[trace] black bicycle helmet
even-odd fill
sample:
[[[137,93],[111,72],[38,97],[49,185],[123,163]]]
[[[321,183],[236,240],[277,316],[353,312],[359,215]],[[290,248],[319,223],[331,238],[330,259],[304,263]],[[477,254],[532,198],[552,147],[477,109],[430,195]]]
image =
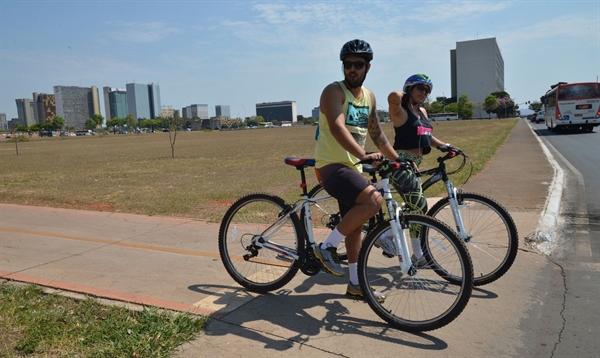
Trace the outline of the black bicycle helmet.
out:
[[[340,60],[344,60],[345,57],[350,56],[357,56],[365,58],[366,61],[369,62],[373,59],[373,51],[370,45],[366,41],[355,39],[344,44],[340,52]]]

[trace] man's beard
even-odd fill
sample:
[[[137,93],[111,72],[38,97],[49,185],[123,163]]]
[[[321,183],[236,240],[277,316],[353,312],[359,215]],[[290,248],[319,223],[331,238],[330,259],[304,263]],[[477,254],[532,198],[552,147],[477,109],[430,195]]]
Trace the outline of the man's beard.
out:
[[[366,71],[365,73],[362,77],[358,76],[354,79],[349,78],[346,74],[345,77],[345,79],[344,80],[347,86],[352,89],[352,88],[356,88],[361,87],[366,77]]]

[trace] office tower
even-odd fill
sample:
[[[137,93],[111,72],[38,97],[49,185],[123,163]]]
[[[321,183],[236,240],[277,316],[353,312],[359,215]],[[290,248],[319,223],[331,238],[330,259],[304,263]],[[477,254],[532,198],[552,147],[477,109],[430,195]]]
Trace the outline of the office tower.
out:
[[[0,113],[0,130],[7,130],[9,129],[8,126],[7,118],[5,113]]]
[[[128,113],[134,116],[135,120],[148,119],[152,119],[151,110],[151,105],[149,92],[149,88],[147,84],[129,83],[126,86]]]
[[[150,102],[151,118],[156,118],[160,117],[161,111],[162,109],[160,97],[160,91],[159,84],[150,83],[148,86],[149,96]]]
[[[36,124],[34,113],[32,106],[32,102],[27,98],[23,98],[21,99],[16,99],[17,112],[19,124],[25,126],[30,126]]]
[[[75,130],[85,129],[85,122],[95,114],[100,114],[99,95],[97,86],[88,87],[64,86],[54,86],[54,94],[56,106],[56,115],[63,117],[67,126],[73,127]]]
[[[208,110],[208,105],[206,104],[193,104],[191,105],[186,107],[183,112],[185,113],[185,117],[183,118],[193,119],[197,118],[202,119],[209,119]]]
[[[290,121],[294,123],[297,122],[297,112],[296,101],[282,101],[280,102],[268,102],[256,104],[256,116],[262,116],[268,123],[274,120],[281,121]]]
[[[456,42],[456,49],[450,50],[451,62],[451,95],[458,100],[462,94],[467,94],[472,102],[484,104],[485,97],[494,92],[500,91],[504,91],[504,62],[499,48],[495,38],[488,38],[468,41]]]
[[[105,109],[105,116],[106,122],[114,118],[124,118],[127,116],[128,112],[127,93],[125,89],[121,89],[108,87],[103,87],[103,93]]]
[[[230,106],[228,105],[216,105],[215,110],[215,116],[218,117],[222,117],[227,119],[231,118],[230,111]]]
[[[316,119],[317,121],[319,117],[320,107],[316,107],[312,109],[311,114],[312,118]]]
[[[35,92],[33,94],[33,101],[35,110],[36,122],[39,123],[50,122],[56,115],[56,107],[55,98],[54,94],[39,93]]]

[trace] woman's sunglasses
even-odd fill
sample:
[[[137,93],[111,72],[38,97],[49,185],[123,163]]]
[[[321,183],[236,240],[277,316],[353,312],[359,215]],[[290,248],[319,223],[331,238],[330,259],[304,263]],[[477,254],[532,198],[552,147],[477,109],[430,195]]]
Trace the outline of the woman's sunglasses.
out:
[[[420,84],[419,84],[415,86],[418,90],[427,93],[425,94],[430,94],[431,92],[430,88],[427,86]]]

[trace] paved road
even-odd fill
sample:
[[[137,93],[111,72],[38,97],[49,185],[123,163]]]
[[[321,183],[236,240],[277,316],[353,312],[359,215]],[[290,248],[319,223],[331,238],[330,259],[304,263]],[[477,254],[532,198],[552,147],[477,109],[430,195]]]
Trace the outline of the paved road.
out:
[[[484,193],[495,198],[508,208],[515,220],[522,240],[516,262],[506,276],[492,284],[476,289],[468,306],[458,319],[442,329],[421,334],[411,334],[391,329],[372,312],[366,303],[344,297],[346,281],[323,273],[311,278],[300,274],[282,290],[265,295],[250,294],[236,286],[223,268],[217,253],[217,225],[183,219],[140,216],[115,213],[29,207],[0,204],[0,278],[35,283],[65,291],[84,293],[132,304],[143,304],[213,315],[212,320],[199,338],[179,348],[178,357],[261,355],[269,357],[284,356],[348,357],[381,356],[449,357],[528,356],[541,357],[568,356],[591,357],[599,356],[597,295],[592,297],[599,269],[579,258],[566,265],[525,244],[525,238],[535,239],[548,207],[548,193],[556,173],[525,121],[519,121],[514,131],[484,172],[465,185],[465,189]],[[559,233],[560,226],[550,227],[543,232],[552,237]],[[579,300],[585,300],[585,310],[578,310]],[[588,286],[571,285],[572,279]]]

